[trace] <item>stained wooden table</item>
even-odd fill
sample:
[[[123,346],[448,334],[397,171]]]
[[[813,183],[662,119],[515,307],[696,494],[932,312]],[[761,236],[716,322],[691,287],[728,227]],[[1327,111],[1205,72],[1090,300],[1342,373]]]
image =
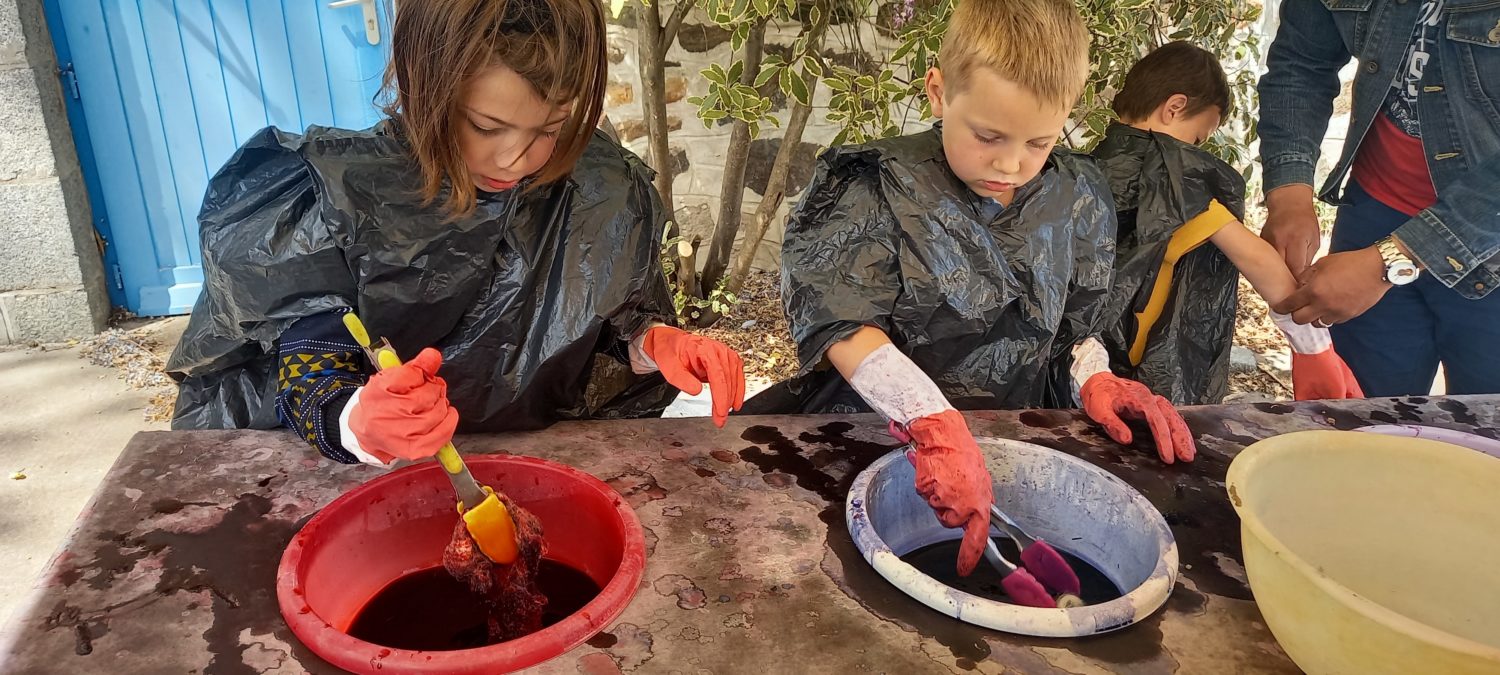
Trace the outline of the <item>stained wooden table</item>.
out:
[[[466,453],[511,452],[565,462],[603,478],[628,498],[646,527],[648,566],[638,595],[617,623],[585,645],[537,668],[538,672],[846,673],[851,672],[1199,673],[1296,672],[1261,621],[1241,567],[1237,520],[1222,491],[1230,458],[1253,441],[1284,432],[1390,423],[1420,423],[1500,437],[1500,396],[1207,406],[1184,411],[1200,447],[1199,459],[1191,465],[1161,466],[1148,449],[1118,447],[1072,411],[979,412],[968,415],[975,433],[1031,441],[1084,458],[1123,478],[1150,499],[1173,526],[1183,571],[1166,608],[1139,624],[1113,634],[1073,640],[1030,639],[973,627],[934,613],[886,584],[861,558],[842,523],[845,492],[855,473],[894,446],[877,419],[870,417],[736,417],[721,431],[700,419],[568,423],[535,433],[469,436],[460,440]],[[26,602],[0,636],[0,671],[20,673],[320,673],[334,670],[297,642],[278,614],[273,579],[281,551],[294,532],[323,504],[382,471],[369,467],[336,465],[316,457],[293,434],[281,432],[155,432],[136,435],[106,478]]]

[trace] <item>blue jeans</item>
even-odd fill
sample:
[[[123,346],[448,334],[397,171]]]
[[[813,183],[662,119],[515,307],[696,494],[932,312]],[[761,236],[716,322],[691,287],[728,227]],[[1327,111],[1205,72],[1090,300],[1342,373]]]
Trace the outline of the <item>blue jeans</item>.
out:
[[[1414,283],[1393,288],[1365,314],[1331,328],[1335,348],[1351,368],[1366,396],[1375,397],[1428,394],[1440,362],[1444,365],[1448,394],[1500,393],[1500,292],[1475,300],[1467,299],[1425,272]],[[1351,180],[1345,194],[1346,204],[1339,209],[1330,244],[1331,253],[1368,247],[1411,218],[1379,202]]]

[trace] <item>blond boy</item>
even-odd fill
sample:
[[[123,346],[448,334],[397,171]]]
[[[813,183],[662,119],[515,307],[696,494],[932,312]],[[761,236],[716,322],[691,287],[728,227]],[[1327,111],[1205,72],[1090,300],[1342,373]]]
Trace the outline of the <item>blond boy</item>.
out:
[[[992,490],[985,463],[958,409],[1073,407],[1078,383],[1085,411],[1121,444],[1132,440],[1122,416],[1147,420],[1163,461],[1192,460],[1194,449],[1190,433],[1171,405],[1137,384],[1112,376],[1095,340],[1110,292],[1116,219],[1107,182],[1088,157],[1054,147],[1089,74],[1087,32],[1073,4],[1065,0],[962,0],[950,22],[936,67],[927,74],[926,90],[940,125],[927,132],[825,152],[813,184],[789,221],[783,253],[783,296],[804,374],[766,397],[781,405],[749,404],[747,409],[809,412],[878,411],[914,443],[917,487],[945,526],[966,528],[958,567],[963,574],[974,568],[987,537]]]

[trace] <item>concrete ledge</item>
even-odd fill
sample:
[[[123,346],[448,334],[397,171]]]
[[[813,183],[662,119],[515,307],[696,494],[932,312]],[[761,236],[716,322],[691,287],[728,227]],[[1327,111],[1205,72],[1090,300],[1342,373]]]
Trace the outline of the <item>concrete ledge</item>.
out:
[[[16,291],[0,293],[0,344],[30,342],[57,342],[72,338],[80,338],[95,334],[102,328],[92,312],[87,291],[81,285],[72,287]]]

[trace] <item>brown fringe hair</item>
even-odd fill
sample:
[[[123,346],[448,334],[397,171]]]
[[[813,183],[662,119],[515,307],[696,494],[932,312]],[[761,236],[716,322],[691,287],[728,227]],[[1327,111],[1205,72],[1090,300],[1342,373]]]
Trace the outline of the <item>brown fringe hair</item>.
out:
[[[547,185],[568,175],[586,147],[602,113],[606,81],[606,32],[602,4],[597,0],[401,0],[393,30],[392,59],[384,77],[385,113],[397,122],[423,174],[422,196],[429,205],[438,199],[445,187],[450,191],[442,206],[455,218],[473,211],[477,192],[467,171],[456,138],[465,88],[473,76],[492,65],[505,65],[525,79],[542,99],[560,104],[573,103],[572,112],[559,134],[556,149],[531,186]]]

